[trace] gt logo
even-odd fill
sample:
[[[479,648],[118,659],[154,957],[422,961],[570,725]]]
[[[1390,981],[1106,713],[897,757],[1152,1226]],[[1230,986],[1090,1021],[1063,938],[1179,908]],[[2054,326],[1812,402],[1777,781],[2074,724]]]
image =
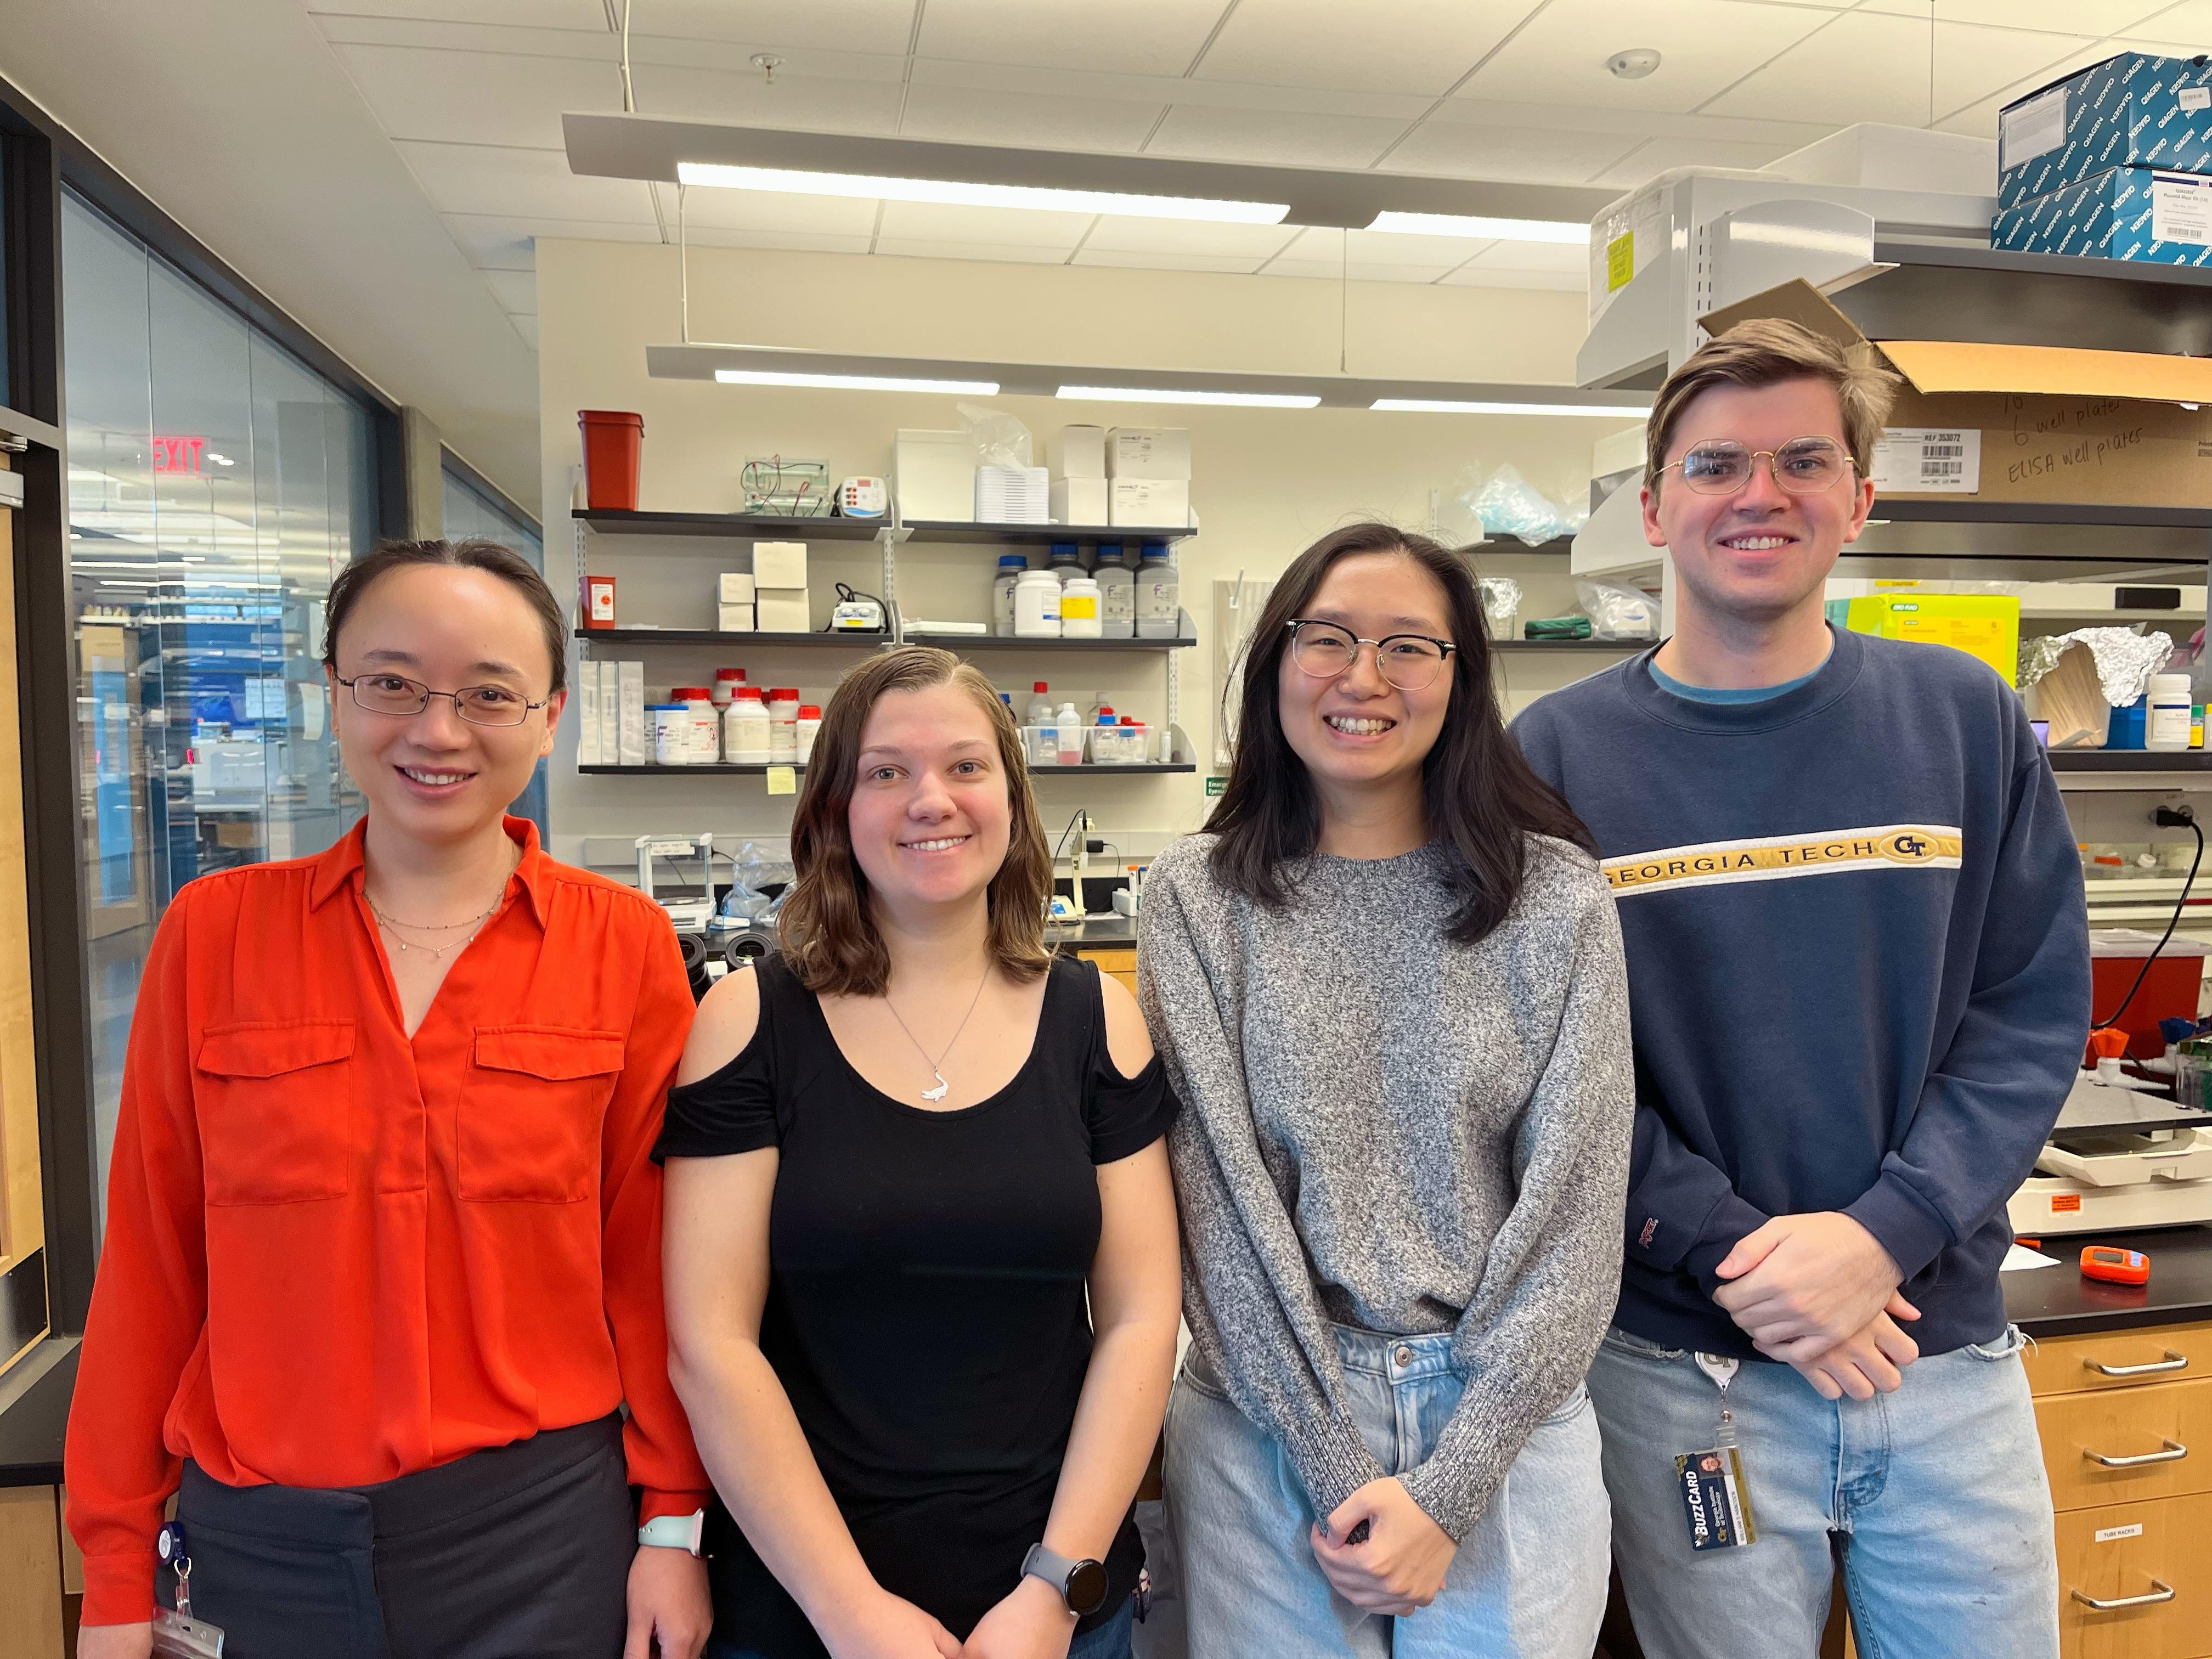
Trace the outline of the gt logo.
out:
[[[1895,837],[1893,844],[1898,852],[1906,857],[1916,859],[1925,856],[1929,849],[1927,842],[1918,836],[1909,835],[1901,835]]]

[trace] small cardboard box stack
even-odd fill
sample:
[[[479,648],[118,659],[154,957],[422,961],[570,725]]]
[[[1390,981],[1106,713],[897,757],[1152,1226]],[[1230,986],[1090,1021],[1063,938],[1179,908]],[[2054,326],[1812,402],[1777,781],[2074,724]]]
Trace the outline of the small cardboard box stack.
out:
[[[753,544],[752,583],[757,628],[761,633],[807,633],[811,629],[807,569],[807,544],[804,543],[762,541]]]
[[[1702,325],[1713,336],[1749,319],[1774,317],[1798,322],[1859,357],[1894,368],[1905,380],[1875,456],[1875,482],[1881,497],[1960,497],[1997,502],[2199,507],[2212,500],[2212,410],[2191,405],[2212,404],[2212,360],[2166,355],[1942,341],[1869,340],[1832,302],[1800,279],[1707,315]]]
[[[1109,524],[1113,527],[1184,528],[1188,520],[1191,465],[1190,434],[1188,428],[1115,428],[1106,434],[1105,451],[1109,486]]]
[[[753,632],[757,625],[756,609],[757,592],[755,577],[748,572],[721,572],[719,576],[718,596],[718,629],[724,632]]]
[[[2091,66],[2008,105],[2001,112],[1999,213],[1991,223],[1991,246],[2010,251],[2200,265],[2212,264],[2212,60],[2126,52]]]
[[[1106,430],[1101,427],[1073,424],[1061,428],[1058,460],[1059,470],[1049,483],[1049,510],[1052,521],[1062,525],[1091,527],[1109,524],[1109,481],[1106,463]]]

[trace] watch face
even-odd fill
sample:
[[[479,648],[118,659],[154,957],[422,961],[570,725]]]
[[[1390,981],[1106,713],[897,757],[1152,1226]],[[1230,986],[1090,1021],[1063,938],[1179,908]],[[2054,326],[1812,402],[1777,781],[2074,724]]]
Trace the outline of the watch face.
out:
[[[1108,1593],[1107,1572],[1103,1565],[1097,1560],[1082,1560],[1073,1565],[1063,1595],[1070,1609],[1079,1616],[1087,1616],[1103,1606]]]

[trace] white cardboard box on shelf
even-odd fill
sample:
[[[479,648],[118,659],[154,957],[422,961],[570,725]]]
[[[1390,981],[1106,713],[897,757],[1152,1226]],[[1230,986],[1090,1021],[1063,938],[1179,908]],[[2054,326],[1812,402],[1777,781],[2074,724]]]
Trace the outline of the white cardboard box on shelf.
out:
[[[1109,525],[1117,527],[1182,527],[1187,523],[1189,507],[1189,483],[1188,480],[1117,477],[1110,481]]]
[[[599,764],[618,763],[620,752],[619,688],[618,663],[610,659],[586,665],[586,670],[596,673],[599,682],[599,734],[597,748]]]
[[[582,665],[577,678],[577,724],[578,738],[577,761],[580,765],[599,763],[599,676],[596,665],[588,662]]]
[[[722,604],[718,606],[718,629],[724,632],[753,632],[756,625],[756,606],[752,602],[739,604]]]
[[[1049,495],[1050,517],[1054,523],[1073,526],[1097,526],[1108,523],[1110,482],[1102,477],[1079,477],[1051,480]]]
[[[804,588],[761,587],[757,590],[755,617],[757,630],[765,633],[786,632],[804,633],[811,630],[809,592]]]
[[[1117,426],[1107,434],[1107,475],[1113,479],[1190,480],[1192,474],[1189,428]]]
[[[899,514],[905,521],[973,522],[975,461],[974,447],[965,430],[946,431],[899,428],[895,445],[893,485]]]
[[[807,544],[802,542],[762,541],[753,544],[752,586],[757,589],[804,589],[808,584]],[[733,599],[731,602],[742,602],[742,599]]]
[[[644,709],[643,662],[624,661],[617,664],[619,699],[619,738],[617,764],[642,765],[648,762]]]
[[[1099,480],[1108,477],[1106,463],[1106,429],[1096,425],[1066,425],[1060,429],[1059,477],[1071,480]]]
[[[750,605],[755,596],[756,579],[754,574],[743,572],[720,572],[718,599],[720,605]]]

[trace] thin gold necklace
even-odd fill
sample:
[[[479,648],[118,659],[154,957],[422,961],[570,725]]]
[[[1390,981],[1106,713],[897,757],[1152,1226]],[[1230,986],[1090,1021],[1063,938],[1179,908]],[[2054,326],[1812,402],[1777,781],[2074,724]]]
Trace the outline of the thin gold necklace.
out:
[[[933,1060],[899,1014],[886,989],[884,998],[887,1007],[930,1067],[936,1080],[935,1087],[920,1090],[921,1097],[927,1102],[934,1103],[943,1101],[951,1085],[941,1073],[941,1061],[955,1047],[980,1001],[981,990],[988,982],[990,970],[988,966],[979,982],[969,1008],[950,1041]]]
[[[365,882],[362,895],[371,912],[403,954],[417,951],[428,953],[434,964],[471,941],[483,925],[497,911],[505,896],[507,884],[520,864],[518,848],[490,905],[473,917],[453,924],[423,924],[402,921],[390,915],[367,894]],[[422,932],[451,932],[465,927],[470,930],[464,937],[441,947],[408,941],[397,931],[404,927]]]

